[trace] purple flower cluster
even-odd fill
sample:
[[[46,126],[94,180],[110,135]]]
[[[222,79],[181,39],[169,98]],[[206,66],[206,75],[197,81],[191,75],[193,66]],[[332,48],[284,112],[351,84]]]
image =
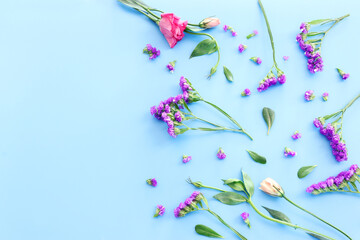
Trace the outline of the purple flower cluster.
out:
[[[217,155],[218,159],[222,160],[226,158],[226,155],[221,147],[220,147],[217,153]]]
[[[307,41],[305,42],[304,40],[308,31],[308,25],[303,23],[302,23],[300,28],[302,32],[303,33],[298,34],[296,38],[296,40],[299,44],[300,48],[303,50],[305,55],[308,59],[307,65],[308,69],[311,73],[315,73],[323,70],[323,61],[319,51],[315,51],[315,47],[310,43]]]
[[[298,131],[296,131],[292,136],[293,139],[296,140],[301,138],[302,136],[300,132]]]
[[[247,48],[247,45],[241,44],[240,44],[238,48],[238,49],[240,53],[244,52]]]
[[[185,202],[181,202],[178,207],[174,209],[174,214],[176,218],[183,217],[188,213],[194,211],[196,211],[198,208],[197,204],[200,203],[203,198],[203,196],[200,192],[196,191],[194,191],[190,197],[185,200]]]
[[[241,94],[241,96],[250,96],[251,94],[251,93],[250,89],[246,88]]]
[[[360,175],[360,170],[357,164],[355,164],[350,167],[348,171],[343,171],[339,173],[336,177],[333,176],[328,178],[324,181],[314,184],[310,186],[306,189],[306,192],[314,194],[318,194],[326,192],[334,191],[348,187],[350,191],[350,188],[348,182],[354,183],[355,181],[359,179],[357,175]]]
[[[244,211],[241,215],[241,216],[244,221],[249,218],[249,213],[245,212]]]
[[[231,32],[233,37],[237,36],[237,34],[235,30],[230,26],[226,25],[224,25],[223,28],[226,33],[229,29]]]
[[[313,101],[311,100],[315,99],[314,91],[313,90],[309,90],[305,92],[304,97],[306,101]]]
[[[182,159],[183,163],[186,163],[190,161],[191,159],[192,161],[192,157],[191,156],[183,155]]]
[[[165,207],[161,205],[157,205],[157,207],[154,217],[163,216],[165,212]]]
[[[146,183],[154,187],[158,186],[157,185],[157,180],[154,178],[150,179],[149,179],[145,182],[148,182]]]
[[[150,112],[156,119],[164,121],[168,126],[168,134],[174,138],[177,136],[179,129],[175,127],[182,124],[181,123],[184,119],[183,115],[180,111],[183,107],[184,102],[188,103],[193,98],[190,95],[193,90],[190,83],[186,78],[182,76],[179,84],[183,92],[175,97],[171,97],[164,101],[161,101],[159,105],[151,107]]]
[[[262,92],[266,90],[270,87],[276,85],[277,83],[284,84],[286,81],[286,75],[282,72],[278,72],[278,77],[276,78],[274,74],[271,73],[271,74],[266,77],[259,83],[259,87],[257,88],[258,92]]]
[[[149,59],[151,60],[157,58],[159,55],[160,57],[160,50],[157,49],[150,44],[147,44],[145,48],[143,49],[143,53],[145,53],[149,55]]]
[[[321,120],[317,118],[313,121],[313,123],[315,127],[320,129],[320,133],[326,137],[330,142],[330,146],[332,147],[332,152],[338,162],[347,161],[348,158],[346,145],[342,139],[341,139],[340,135],[336,133],[336,129],[333,125],[329,123],[324,128],[322,120]]]
[[[289,148],[287,147],[285,147],[284,154],[285,157],[292,157],[296,156],[297,153]]]

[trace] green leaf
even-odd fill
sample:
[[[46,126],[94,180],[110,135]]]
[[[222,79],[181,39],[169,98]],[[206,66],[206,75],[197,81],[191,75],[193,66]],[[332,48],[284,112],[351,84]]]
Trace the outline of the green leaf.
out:
[[[226,78],[228,81],[233,82],[233,76],[231,72],[227,67],[223,66],[224,70],[224,74]]]
[[[199,28],[201,27],[187,25],[186,30],[189,30],[193,32],[200,32],[206,29],[204,28]]]
[[[237,179],[230,179],[226,180],[223,180],[225,185],[227,185],[233,189],[233,190],[238,191],[245,191],[245,187],[243,182],[241,180]]]
[[[267,133],[269,136],[269,132],[273,124],[275,117],[275,113],[272,109],[265,107],[264,106],[262,113],[264,119],[268,127],[268,131]]]
[[[244,184],[246,190],[250,196],[251,197],[254,193],[254,185],[250,177],[243,171],[242,170],[242,175],[244,183]]]
[[[312,165],[314,166],[306,166],[302,167],[299,169],[297,175],[299,179],[300,177],[300,179],[305,177],[310,173],[312,172],[315,167],[317,167],[317,165]]]
[[[308,35],[306,36],[314,36],[319,35],[325,33],[323,32],[310,32],[306,34]]]
[[[225,238],[210,228],[204,225],[199,224],[195,226],[195,231],[200,235],[213,238]]]
[[[190,58],[191,58],[204,55],[213,53],[217,51],[217,48],[216,41],[211,39],[206,39],[202,41],[201,41],[195,48],[191,54]]]
[[[327,22],[327,21],[331,21],[331,19],[317,19],[319,20],[314,20],[310,22],[308,22],[308,24],[313,25],[315,25]]]
[[[232,192],[222,192],[214,196],[214,198],[227,205],[236,205],[247,201],[247,198],[238,193]]]
[[[317,239],[322,240],[329,240],[329,238],[326,238],[322,236],[318,235],[314,233],[310,233],[308,232],[307,234]]]
[[[279,211],[268,208],[263,206],[264,209],[268,211],[271,216],[276,219],[286,222],[291,223],[290,219],[283,213]]]
[[[256,162],[263,164],[266,164],[267,160],[266,162],[266,158],[252,151],[248,150],[246,150],[249,154],[252,159]]]

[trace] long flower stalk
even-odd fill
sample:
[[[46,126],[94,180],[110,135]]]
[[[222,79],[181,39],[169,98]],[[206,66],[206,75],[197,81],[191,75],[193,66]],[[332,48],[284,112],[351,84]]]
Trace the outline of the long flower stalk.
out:
[[[278,82],[283,85],[286,81],[286,76],[283,71],[279,68],[277,63],[276,60],[275,48],[273,36],[267,16],[261,0],[257,0],[259,4],[265,20],[272,49],[273,55],[273,64],[265,78],[259,83],[259,87],[257,88],[258,92],[262,92],[266,90],[270,87],[277,84]]]
[[[268,216],[263,213],[256,207],[251,198],[251,194],[244,189],[245,190],[240,190],[245,193],[246,197],[242,197],[246,200],[239,202],[240,203],[246,201],[255,211],[258,214],[262,217],[270,221],[285,225],[291,227],[295,229],[300,229],[308,233],[311,233],[324,238],[332,240],[337,240],[328,236],[306,228],[284,221],[271,217]],[[209,186],[205,185],[198,181],[196,182],[191,181],[190,177],[187,181],[187,182],[191,184],[197,188],[204,188],[216,190],[223,193],[232,193],[219,188]],[[238,180],[239,183],[240,181],[242,185],[244,184],[242,181]],[[234,203],[230,204],[234,206]],[[241,196],[243,195],[238,194]]]

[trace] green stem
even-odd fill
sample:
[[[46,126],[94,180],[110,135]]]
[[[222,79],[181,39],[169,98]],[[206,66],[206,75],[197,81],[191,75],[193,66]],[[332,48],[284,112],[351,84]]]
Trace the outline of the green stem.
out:
[[[358,95],[345,106],[342,110],[343,114],[355,101],[359,98],[360,98],[360,94]]]
[[[331,240],[337,240],[333,238],[332,238],[314,231],[312,230],[307,229],[291,223],[279,220],[268,216],[259,211],[250,199],[249,198],[248,202],[251,206],[259,215],[268,220],[271,221],[282,224],[287,226],[292,227],[296,229],[300,229],[306,232],[313,233],[315,234]]]
[[[340,232],[348,238],[351,239],[351,237],[349,236],[341,230],[338,228],[334,226],[326,221],[322,219],[316,215],[308,211],[295,203],[289,199],[284,195],[282,195],[283,198],[296,207],[311,215],[319,220],[335,229]]]
[[[252,141],[254,139],[247,133],[245,131],[235,119],[233,119],[230,115],[220,108],[214,104],[203,99],[200,99],[204,102],[213,107],[223,114],[224,115],[238,127],[240,128],[238,129],[241,129],[244,134],[248,136]]]
[[[275,49],[274,44],[273,37],[269,22],[263,6],[261,0],[258,0],[259,4],[265,19],[267,27],[268,32],[270,39],[271,44],[273,52],[273,60],[276,67],[277,67],[277,65],[275,57]]]
[[[321,53],[321,49],[322,43],[324,38],[331,29],[338,23],[345,18],[349,16],[350,16],[350,14],[346,14],[348,15],[345,15],[336,19],[333,20],[334,22],[330,27],[329,29],[323,32],[323,35],[321,39],[320,37],[319,50]]]
[[[213,40],[214,40],[217,48],[218,55],[218,59],[216,64],[213,68],[217,69],[218,66],[220,61],[220,48],[215,38],[209,34],[205,33],[200,33],[187,30],[184,31],[190,34],[197,35],[203,35],[207,36]],[[214,73],[210,73],[209,77],[212,77],[210,76]]]
[[[156,23],[157,19],[155,19],[151,16],[142,11],[138,9],[134,9],[137,11],[141,13],[149,18]]]
[[[209,209],[206,209],[206,211],[207,211],[214,216],[222,223],[227,227],[233,231],[239,238],[243,240],[247,240],[247,238],[246,238],[242,235],[236,230],[233,228],[228,224],[217,214]]]

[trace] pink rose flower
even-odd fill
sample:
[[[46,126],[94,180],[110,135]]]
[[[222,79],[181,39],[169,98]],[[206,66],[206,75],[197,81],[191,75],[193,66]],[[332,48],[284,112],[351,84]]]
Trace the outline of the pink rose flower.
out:
[[[181,40],[184,36],[184,31],[187,25],[187,21],[180,21],[180,18],[176,16],[172,13],[163,13],[162,15],[161,13],[161,18],[159,23],[160,31],[162,32],[170,46],[172,49],[177,43],[177,42]]]

